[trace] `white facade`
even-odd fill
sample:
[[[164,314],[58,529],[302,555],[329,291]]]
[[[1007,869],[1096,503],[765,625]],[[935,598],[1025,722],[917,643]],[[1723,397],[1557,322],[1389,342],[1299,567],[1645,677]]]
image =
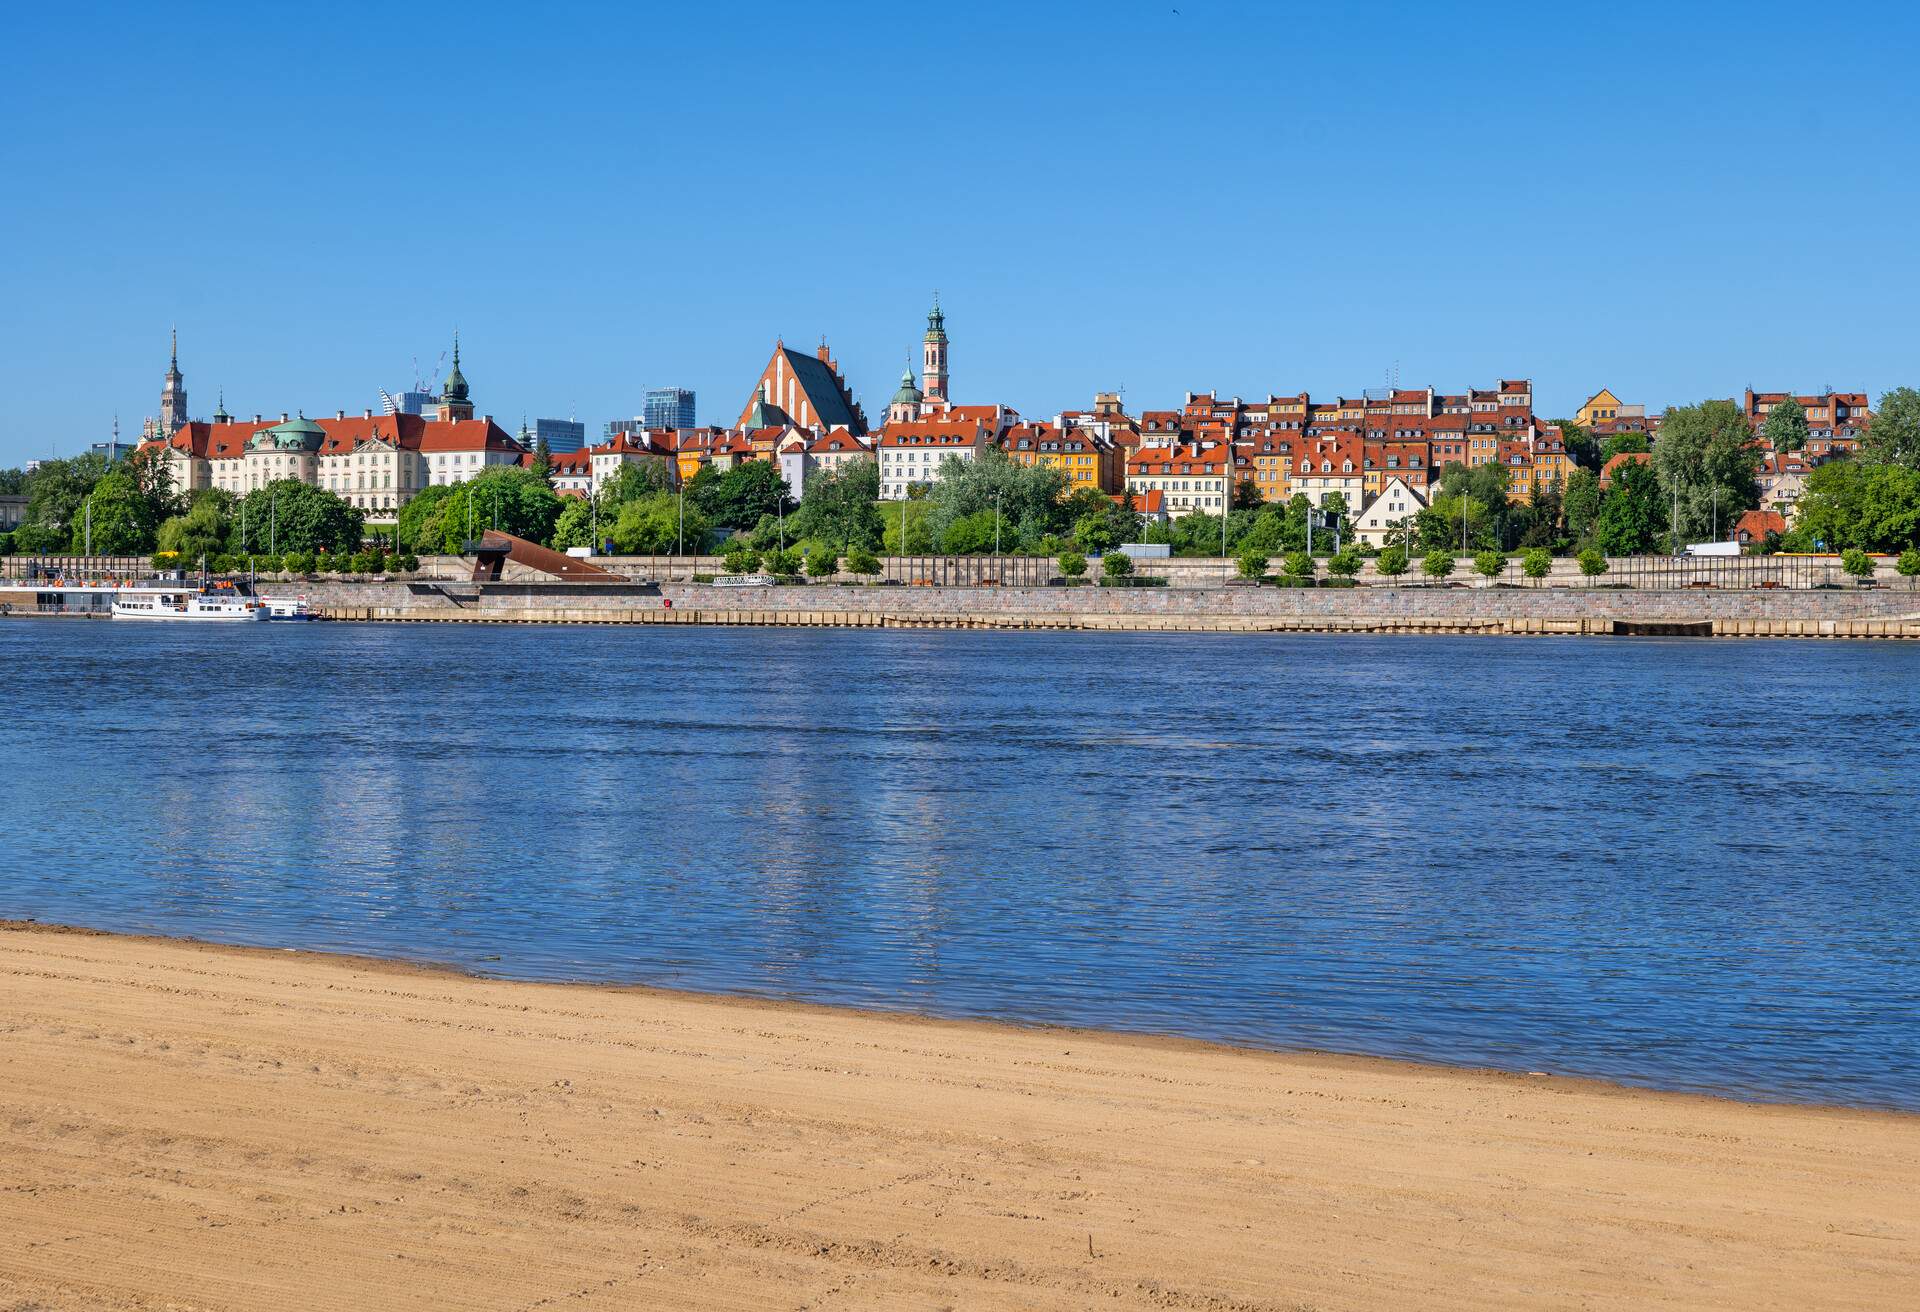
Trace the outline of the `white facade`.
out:
[[[1404,480],[1396,477],[1388,480],[1380,494],[1353,520],[1353,536],[1360,543],[1375,547],[1385,546],[1388,531],[1404,523],[1410,528],[1413,517],[1428,505],[1424,496]]]

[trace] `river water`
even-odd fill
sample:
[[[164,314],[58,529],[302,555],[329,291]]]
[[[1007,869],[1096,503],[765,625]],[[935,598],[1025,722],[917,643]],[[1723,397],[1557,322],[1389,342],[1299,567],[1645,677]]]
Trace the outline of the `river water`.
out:
[[[510,977],[627,982],[1589,1075],[1664,1088],[1920,1109],[1920,644],[1866,643],[342,625],[174,626],[1,621],[0,916],[445,962]]]

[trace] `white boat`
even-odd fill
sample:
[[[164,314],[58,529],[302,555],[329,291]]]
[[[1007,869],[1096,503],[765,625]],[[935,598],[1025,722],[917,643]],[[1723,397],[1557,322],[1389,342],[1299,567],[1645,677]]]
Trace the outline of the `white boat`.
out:
[[[315,618],[304,597],[294,598],[285,598],[263,597],[260,601],[267,607],[267,618],[272,621],[309,621]]]
[[[112,618],[157,621],[222,622],[235,621],[265,621],[268,617],[268,608],[259,600],[231,591],[220,590],[198,591],[182,588],[171,591],[144,591],[114,598],[111,607]]]

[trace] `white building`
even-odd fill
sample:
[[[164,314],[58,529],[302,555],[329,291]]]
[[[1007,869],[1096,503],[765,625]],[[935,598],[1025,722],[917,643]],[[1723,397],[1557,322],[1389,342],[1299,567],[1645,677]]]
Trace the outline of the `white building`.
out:
[[[1403,525],[1411,529],[1413,518],[1429,504],[1422,493],[1401,477],[1387,479],[1382,491],[1353,519],[1353,537],[1357,542],[1378,548],[1385,545],[1388,531]]]
[[[995,433],[981,417],[954,418],[938,415],[909,422],[888,423],[883,427],[874,449],[879,462],[880,497],[887,500],[906,499],[912,486],[929,486],[938,481],[942,464],[948,457],[974,461],[993,445]]]

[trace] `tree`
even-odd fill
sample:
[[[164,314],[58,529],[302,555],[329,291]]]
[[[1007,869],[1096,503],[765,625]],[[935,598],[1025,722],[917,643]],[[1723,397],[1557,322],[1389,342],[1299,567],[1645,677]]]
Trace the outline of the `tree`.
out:
[[[1610,563],[1605,553],[1596,547],[1589,547],[1581,552],[1577,558],[1582,574],[1591,581],[1608,572]]]
[[[1317,568],[1315,558],[1303,549],[1286,554],[1283,560],[1283,569],[1286,576],[1296,580],[1305,580],[1316,576]]]
[[[1571,420],[1551,421],[1560,428],[1567,453],[1579,469],[1598,470],[1604,463],[1597,441],[1586,428]]]
[[[1912,470],[1920,470],[1920,393],[1909,387],[1900,387],[1884,393],[1863,434],[1863,455],[1874,463],[1895,465]]]
[[[769,553],[763,558],[767,572],[778,577],[791,577],[800,574],[800,560],[797,552],[790,548]]]
[[[1668,410],[1653,457],[1661,492],[1671,506],[1677,503],[1678,522],[1669,526],[1676,549],[1681,541],[1714,540],[1719,528],[1733,524],[1741,513],[1758,505],[1757,471],[1761,457],[1742,409],[1732,401],[1714,400]]]
[[[829,578],[838,572],[839,560],[837,553],[828,548],[809,549],[805,558],[805,567],[807,575],[812,578]]]
[[[26,524],[46,530],[57,540],[48,550],[65,550],[85,499],[107,472],[107,463],[102,456],[88,454],[77,458],[44,460],[28,478]]]
[[[750,529],[758,524],[764,515],[792,514],[794,506],[779,471],[773,463],[761,460],[740,462],[723,474],[712,475],[711,467],[704,468],[689,485],[687,495],[698,504],[712,524],[728,531]]]
[[[551,449],[547,440],[543,436],[536,441],[532,470],[537,476],[551,485],[552,480],[551,467]]]
[[[1257,580],[1266,576],[1270,557],[1257,546],[1248,545],[1241,548],[1237,558],[1237,569],[1242,578]]]
[[[1601,495],[1596,474],[1588,469],[1577,469],[1569,475],[1562,502],[1563,512],[1567,533],[1574,542],[1583,542],[1592,534],[1599,516],[1601,505]]]
[[[1066,552],[1057,557],[1057,564],[1063,576],[1072,579],[1081,578],[1086,572],[1088,565],[1086,557],[1076,552]]]
[[[457,553],[465,542],[491,528],[540,544],[550,541],[562,509],[560,496],[531,470],[515,466],[492,466],[464,482],[454,485],[439,507],[435,540],[440,550]]]
[[[1659,481],[1650,465],[1642,461],[1617,466],[1612,484],[1602,500],[1592,535],[1593,544],[1608,555],[1632,555],[1654,550],[1667,525],[1668,516]]]
[[[191,564],[205,557],[210,558],[219,552],[231,534],[231,526],[218,501],[209,499],[197,501],[184,515],[172,517],[161,524],[157,532],[157,543],[159,551],[177,553],[183,564]]]
[[[1536,581],[1545,579],[1549,576],[1552,566],[1552,555],[1544,546],[1528,550],[1523,557],[1523,573],[1528,579]]]
[[[165,446],[153,445],[142,447],[126,458],[123,467],[133,479],[141,494],[148,500],[155,524],[180,509],[171,465]]]
[[[1896,552],[1920,544],[1920,469],[1894,464],[1839,459],[1818,466],[1810,472],[1797,507],[1797,521],[1791,538],[1806,547],[1833,550],[1857,549]]]
[[[677,554],[683,535],[682,508],[679,497],[662,491],[655,491],[620,505],[610,530],[603,515],[601,522],[603,534],[612,538],[621,554],[653,555]],[[710,536],[709,522],[696,505],[689,503],[684,506],[684,541],[688,552],[696,555],[704,552]]]
[[[1506,570],[1506,557],[1498,551],[1487,550],[1479,552],[1474,558],[1474,569],[1491,583],[1500,577]]]
[[[1805,448],[1809,434],[1809,426],[1804,409],[1795,398],[1788,397],[1772,407],[1761,428],[1761,434],[1777,452],[1796,452]]]
[[[843,463],[833,470],[817,473],[806,481],[803,498],[791,516],[790,528],[796,536],[840,545],[848,549],[858,546],[871,550],[882,546],[886,527],[878,505],[879,484],[877,463],[867,458]]]
[[[1920,575],[1920,549],[1910,547],[1901,553],[1896,562],[1896,570],[1902,576],[1910,579]]]
[[[1052,466],[1029,466],[1018,463],[997,448],[989,448],[972,460],[950,455],[940,463],[939,480],[928,493],[927,525],[934,541],[945,542],[949,530],[958,520],[997,510],[1003,524],[1002,547],[1009,550],[1035,542],[1053,528],[1066,481],[1062,470]]]
[[[588,547],[598,550],[600,544],[594,541],[595,509],[587,497],[567,497],[554,526],[551,545],[557,549]]]
[[[364,514],[330,491],[293,479],[281,479],[254,490],[242,499],[230,522],[236,522],[244,513],[253,543],[275,551],[351,551],[357,549],[364,535]]]
[[[1866,552],[1856,548],[1850,548],[1842,553],[1842,570],[1851,576],[1863,581],[1872,577],[1876,570],[1876,563]]]
[[[723,558],[726,571],[731,574],[742,575],[752,574],[757,571],[761,562],[760,554],[749,547],[742,541],[736,540],[729,544]]]
[[[1404,574],[1408,567],[1408,555],[1405,545],[1389,545],[1382,550],[1376,564],[1376,572],[1387,578],[1396,578]]]
[[[1646,454],[1652,449],[1645,433],[1619,432],[1609,436],[1600,448],[1601,468],[1614,457],[1621,454]]]
[[[674,491],[666,460],[649,459],[640,461],[622,461],[596,488],[601,516],[610,520],[616,517],[622,506],[657,493]],[[689,489],[688,496],[697,502]]]
[[[158,518],[154,503],[140,488],[131,474],[116,469],[100,478],[86,496],[71,528],[70,549],[76,553],[89,551],[97,555],[146,554],[153,549]]]
[[[1132,559],[1124,553],[1113,552],[1106,555],[1103,560],[1103,571],[1108,579],[1115,580],[1131,576],[1135,570]]]
[[[453,485],[435,484],[421,489],[402,506],[396,518],[396,530],[402,545],[416,551],[439,553],[443,547],[438,521],[443,504],[455,493]]]
[[[1237,510],[1258,510],[1264,503],[1264,499],[1255,481],[1250,478],[1242,478],[1235,485],[1231,508]]]
[[[1345,579],[1353,579],[1361,572],[1363,561],[1358,551],[1353,546],[1348,546],[1328,560],[1328,569],[1333,575]]]
[[[871,551],[863,547],[855,546],[848,551],[846,566],[848,572],[861,576],[874,576],[881,573],[880,564]]]
[[[1429,579],[1437,581],[1444,580],[1454,572],[1455,564],[1455,557],[1451,551],[1443,549],[1428,551],[1423,561],[1423,571]]]

